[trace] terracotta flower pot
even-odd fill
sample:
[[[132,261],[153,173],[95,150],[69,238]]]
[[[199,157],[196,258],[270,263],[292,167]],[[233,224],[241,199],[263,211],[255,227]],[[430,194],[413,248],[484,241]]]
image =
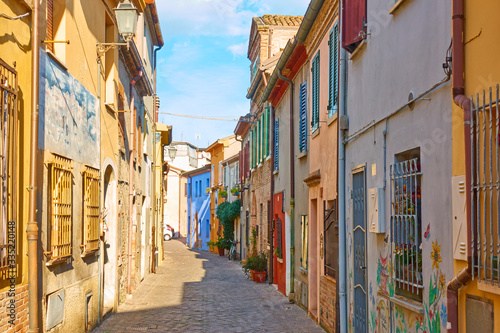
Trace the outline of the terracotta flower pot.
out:
[[[264,283],[265,281],[266,275],[266,271],[258,271],[260,272],[254,271],[253,274],[253,280],[257,283]]]
[[[224,256],[224,249],[222,248],[218,248],[219,257],[220,256]]]
[[[254,275],[255,271],[250,269],[250,275],[252,280],[254,281]]]

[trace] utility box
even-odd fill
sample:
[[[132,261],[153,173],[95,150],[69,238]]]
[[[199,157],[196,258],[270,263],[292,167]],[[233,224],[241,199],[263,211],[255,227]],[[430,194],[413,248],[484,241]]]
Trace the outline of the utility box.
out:
[[[369,228],[369,232],[376,233],[385,233],[385,192],[383,188],[373,188],[368,190],[368,214]]]
[[[453,231],[453,258],[456,260],[460,260],[467,261],[467,221],[466,198],[465,175],[452,177],[452,215],[453,223],[452,221]]]

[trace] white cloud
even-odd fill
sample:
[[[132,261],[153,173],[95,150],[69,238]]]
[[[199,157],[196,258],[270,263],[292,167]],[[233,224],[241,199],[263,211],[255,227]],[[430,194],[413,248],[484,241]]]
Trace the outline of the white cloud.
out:
[[[241,36],[249,34],[251,18],[265,14],[283,14],[304,15],[310,0],[184,0],[176,1],[160,0],[156,2],[163,32],[167,37],[177,35],[182,35],[193,36],[198,35],[221,36]]]
[[[245,42],[243,43],[231,45],[228,48],[228,49],[233,55],[233,57],[242,56],[246,55],[248,46],[247,47],[248,42]]]

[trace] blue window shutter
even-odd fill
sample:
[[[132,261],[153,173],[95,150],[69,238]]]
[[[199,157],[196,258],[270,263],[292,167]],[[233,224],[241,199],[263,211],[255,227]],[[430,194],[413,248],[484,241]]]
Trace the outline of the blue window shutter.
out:
[[[329,103],[328,107],[329,113],[329,117],[336,113],[338,109],[338,51],[339,39],[338,41],[339,32],[338,21],[332,29],[330,33],[329,44]]]
[[[299,130],[299,151],[302,152],[307,150],[307,82],[300,85],[300,109]]]
[[[274,163],[274,169],[277,170],[279,169],[279,119],[276,119],[275,122],[275,126],[274,145],[274,152],[275,156]]]

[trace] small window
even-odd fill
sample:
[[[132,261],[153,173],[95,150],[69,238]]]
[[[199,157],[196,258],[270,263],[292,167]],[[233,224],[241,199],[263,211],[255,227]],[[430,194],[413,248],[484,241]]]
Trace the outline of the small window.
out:
[[[305,270],[309,269],[308,268],[308,216],[306,215],[302,215],[301,218],[301,240],[302,248],[300,262],[301,260],[301,267]]]
[[[48,196],[49,200],[49,221],[50,225],[49,238],[49,247],[50,251],[46,252],[50,264],[66,260],[72,255],[72,174],[71,160],[61,156],[54,155],[54,160],[49,163],[49,192]]]
[[[100,222],[99,201],[99,170],[87,166],[83,173],[83,180],[84,218],[83,241],[82,248],[83,250],[83,254],[85,254],[97,251],[99,247]]]
[[[423,262],[421,244],[422,244],[421,217],[421,178],[420,153],[419,148],[395,155],[395,163],[390,166],[391,190],[391,241],[393,257],[394,283],[396,294],[422,302],[423,288],[423,279],[422,274]]]

